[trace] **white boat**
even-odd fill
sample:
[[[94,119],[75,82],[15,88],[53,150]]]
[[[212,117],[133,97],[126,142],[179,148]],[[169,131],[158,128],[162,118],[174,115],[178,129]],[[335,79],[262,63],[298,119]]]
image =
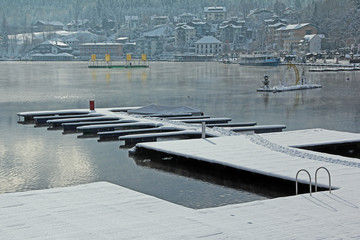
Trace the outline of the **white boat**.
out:
[[[240,58],[239,63],[240,65],[257,66],[278,66],[280,62],[280,58],[277,56],[271,53],[267,52],[254,52],[253,54],[249,55],[245,55],[241,57]]]

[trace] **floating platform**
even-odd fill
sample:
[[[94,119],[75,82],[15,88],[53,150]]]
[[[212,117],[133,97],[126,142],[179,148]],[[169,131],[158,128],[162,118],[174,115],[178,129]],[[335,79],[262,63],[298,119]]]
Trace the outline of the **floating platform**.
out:
[[[162,123],[150,122],[142,122],[138,121],[138,122],[123,123],[115,124],[105,124],[97,125],[81,126],[77,127],[78,131],[83,133],[83,135],[78,137],[93,136],[97,136],[98,131],[99,132],[108,131],[113,131],[121,129],[135,129],[150,128],[154,128],[163,126],[163,124]]]
[[[88,68],[106,68],[110,69],[121,68],[149,68],[149,65],[89,65]]]
[[[87,137],[100,137],[99,141],[120,140],[125,140],[126,143],[134,143],[148,141],[155,141],[159,138],[175,139],[209,137],[215,137],[224,135],[231,135],[241,131],[251,131],[255,133],[276,132],[281,131],[286,127],[283,125],[255,126],[257,122],[229,123],[231,118],[220,117],[214,118],[204,115],[200,110],[183,106],[171,108],[166,106],[150,105],[145,107],[102,108],[94,110],[71,110],[28,112],[18,113],[19,118],[23,118],[25,123],[34,122],[38,125],[44,125],[48,126],[48,130],[54,130],[63,129],[63,134],[70,133],[82,133],[78,138]]]
[[[100,121],[82,122],[80,122],[62,123],[62,125],[64,132],[77,132],[77,127],[89,125],[95,125],[108,124],[112,124],[127,123],[136,122],[135,120],[131,120],[124,119],[120,120],[116,120]]]
[[[332,68],[317,68],[309,69],[309,72],[332,72],[349,71],[360,71],[360,68],[356,67],[357,68],[351,67],[334,67]]]
[[[165,127],[159,126],[161,127],[145,128],[137,129],[119,130],[100,132],[98,132],[99,140],[97,141],[103,141],[120,140],[119,137],[134,134],[154,133],[165,132],[174,132],[183,130],[182,128],[170,127]]]
[[[280,132],[287,127],[284,125],[262,125],[260,126],[248,126],[234,127],[230,127],[229,130],[236,132],[247,132],[251,131],[255,133],[265,133],[276,132]]]
[[[289,91],[304,90],[311,89],[322,88],[322,86],[318,84],[300,84],[300,85],[282,86],[275,86],[272,88],[261,88],[257,89],[257,92],[282,92]]]
[[[117,68],[149,68],[149,65],[147,61],[143,61],[139,60],[139,61],[134,60],[134,61],[119,62],[115,61],[108,61],[110,62],[102,61],[91,61],[88,66],[88,68],[106,68],[110,69]]]
[[[199,131],[189,130],[182,130],[180,131],[174,131],[168,132],[156,133],[142,134],[130,135],[119,137],[120,140],[125,140],[125,145],[129,145],[142,142],[153,142],[157,140],[157,138],[175,138],[173,137],[182,138],[201,138],[203,132]],[[206,137],[218,137],[219,135],[212,134],[210,133],[206,133]]]

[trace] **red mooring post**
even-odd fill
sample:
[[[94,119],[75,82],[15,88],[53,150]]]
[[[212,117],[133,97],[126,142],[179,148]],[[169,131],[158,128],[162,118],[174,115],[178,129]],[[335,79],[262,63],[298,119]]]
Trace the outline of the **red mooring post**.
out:
[[[95,110],[95,104],[94,100],[90,100],[89,104],[90,106],[90,110],[93,110],[91,111]]]

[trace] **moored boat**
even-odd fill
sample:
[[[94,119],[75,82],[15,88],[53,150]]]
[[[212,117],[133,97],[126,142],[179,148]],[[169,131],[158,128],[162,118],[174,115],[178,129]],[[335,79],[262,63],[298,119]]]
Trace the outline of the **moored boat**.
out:
[[[278,66],[280,62],[280,58],[277,56],[271,53],[267,52],[254,52],[254,53],[250,55],[246,55],[240,58],[239,63],[240,65],[257,66]]]

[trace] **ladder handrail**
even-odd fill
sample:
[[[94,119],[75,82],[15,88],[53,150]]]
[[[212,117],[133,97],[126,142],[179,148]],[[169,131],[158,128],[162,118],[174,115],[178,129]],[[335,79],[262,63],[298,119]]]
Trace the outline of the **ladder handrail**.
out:
[[[331,194],[331,177],[330,173],[328,169],[324,167],[320,167],[316,170],[315,175],[315,192],[317,192],[317,174],[318,170],[322,169],[326,170],[327,174],[328,172],[329,180],[329,191]]]
[[[302,171],[304,171],[308,174],[310,182],[309,181],[309,186],[310,196],[312,195],[311,186],[312,188],[311,180],[311,176],[309,172],[305,169],[301,169],[297,172],[296,177],[296,195],[298,195],[298,174]]]

